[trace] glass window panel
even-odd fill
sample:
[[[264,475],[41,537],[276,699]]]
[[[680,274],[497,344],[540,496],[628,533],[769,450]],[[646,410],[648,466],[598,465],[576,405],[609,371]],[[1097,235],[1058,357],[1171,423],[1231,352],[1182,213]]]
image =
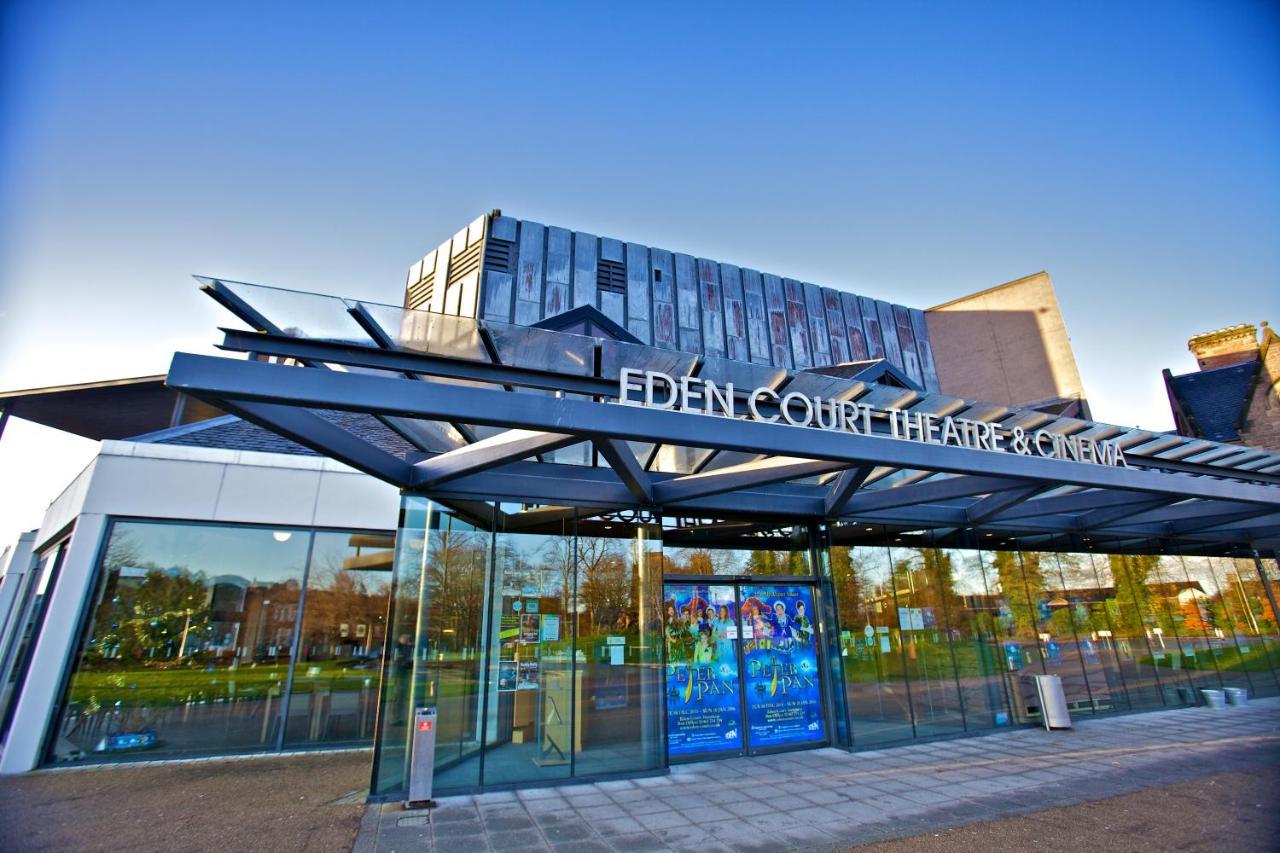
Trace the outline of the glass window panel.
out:
[[[275,747],[280,705],[289,667],[309,532],[291,529],[136,522],[116,522],[105,547],[87,635],[72,676],[50,751],[53,761],[102,760],[267,749]]]
[[[567,778],[571,773],[572,750],[581,749],[573,723],[585,696],[580,673],[575,673],[572,656],[574,622],[569,618],[575,594],[576,559],[572,519],[546,524],[537,532],[516,532],[513,523],[495,536],[492,598],[488,605],[489,689],[485,707],[486,721],[483,785]]]
[[[1117,588],[1117,599],[1122,619],[1131,620],[1129,632],[1135,635],[1132,646],[1138,668],[1144,675],[1144,681],[1159,690],[1162,703],[1166,705],[1196,704],[1196,695],[1181,666],[1181,655],[1174,659],[1169,652],[1177,651],[1177,643],[1163,598],[1160,577],[1158,570],[1159,555],[1109,555],[1108,559]]]
[[[1209,652],[1213,657],[1224,686],[1241,688],[1256,696],[1261,685],[1274,682],[1264,648],[1253,650],[1244,615],[1232,590],[1224,589],[1209,557],[1179,557],[1186,575],[1204,595],[1195,602],[1195,611],[1192,615],[1201,621]],[[1250,665],[1251,660],[1263,664],[1259,667]]]
[[[373,347],[374,342],[349,313],[346,302],[339,297],[239,282],[220,281],[219,283],[241,299],[260,315],[284,334],[296,337],[337,341]]]
[[[480,785],[480,750],[483,700],[482,645],[486,572],[490,558],[491,534],[478,523],[485,519],[465,520],[420,496],[404,496],[394,558],[394,589],[388,635],[390,640],[382,671],[382,692],[373,792],[379,794],[403,791],[407,782],[408,745],[413,707],[434,704],[438,711],[435,772],[436,791]]]
[[[953,595],[952,563],[950,555],[938,548],[890,548],[897,621],[903,644],[906,672],[911,685],[911,697],[917,737],[925,737],[964,731],[964,710],[957,681],[956,662],[947,615],[947,598]]]
[[[1050,614],[1047,624],[1063,648],[1064,658],[1078,664],[1084,679],[1093,712],[1105,712],[1129,707],[1123,681],[1112,649],[1100,642],[1099,629],[1106,630],[1106,623],[1094,625],[1095,612],[1090,605],[1101,598],[1091,566],[1085,555],[1053,553],[1041,555],[1041,563],[1053,588],[1048,604]],[[1086,710],[1084,705],[1076,705],[1076,711]]]
[[[580,522],[577,546],[577,592],[573,620],[576,624],[576,667],[583,696],[576,722],[574,774],[579,776],[651,769],[663,765],[663,746],[661,738],[662,662],[662,633],[661,605],[662,563],[661,526],[652,519],[626,524],[595,519]]]
[[[951,635],[967,728],[972,730],[1008,725],[1010,721],[1007,687],[1002,672],[1003,660],[996,625],[998,610],[988,592],[981,555],[974,550],[945,550],[940,552],[936,565],[940,587],[944,592],[944,618]]]
[[[347,532],[317,532],[314,538],[303,605],[303,621],[285,731],[286,744],[363,744],[371,742],[376,711],[377,681],[386,638],[386,622],[394,553],[394,536],[390,534]]]
[[[1028,596],[1022,563],[1017,552],[1011,551],[982,552],[982,559],[995,613],[995,626],[1000,645],[1000,665],[1005,678],[1015,721],[1039,720],[1039,709],[1031,699],[1035,692],[1023,676],[1045,673],[1039,634],[1039,625],[1035,605]]]
[[[1171,669],[1183,671],[1193,690],[1221,688],[1222,684],[1214,661],[1205,648],[1204,623],[1202,603],[1207,596],[1192,582],[1188,580],[1177,557],[1156,554],[1152,559],[1153,597],[1158,607],[1157,614],[1160,632],[1152,646],[1159,645]],[[1199,692],[1193,692],[1192,703],[1199,703]]]
[[[847,546],[833,543],[830,549],[832,583],[840,627],[840,642],[847,706],[854,745],[860,747],[880,743],[912,739],[914,734],[911,711],[911,699],[906,679],[901,633],[897,619],[897,606],[894,598],[889,553],[884,546]],[[832,533],[833,539],[838,542],[841,526],[835,526]]]
[[[1245,664],[1257,676],[1252,680],[1258,696],[1276,695],[1280,690],[1280,638],[1277,634],[1277,621],[1272,597],[1268,595],[1256,563],[1250,558],[1213,558],[1211,562],[1224,592],[1224,600],[1232,603],[1235,614],[1235,631],[1240,637],[1240,653]],[[1262,559],[1261,564],[1274,596],[1280,578],[1275,569],[1275,561]],[[1268,668],[1273,676],[1270,681],[1264,676]]]

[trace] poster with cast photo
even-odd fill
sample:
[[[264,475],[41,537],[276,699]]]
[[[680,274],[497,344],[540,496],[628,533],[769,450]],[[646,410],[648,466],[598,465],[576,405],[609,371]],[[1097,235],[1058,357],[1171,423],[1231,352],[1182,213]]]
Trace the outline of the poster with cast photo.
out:
[[[730,585],[666,584],[664,598],[664,637],[666,649],[666,694],[669,755],[676,756],[741,749],[743,742],[739,705],[739,677],[737,657],[737,627],[734,588]]]
[[[526,613],[521,613],[520,620],[520,642],[523,644],[537,644],[540,640],[540,616],[536,613]]]
[[[743,633],[743,683],[752,749],[826,740],[817,657],[812,590],[804,585],[748,584],[740,587]]]

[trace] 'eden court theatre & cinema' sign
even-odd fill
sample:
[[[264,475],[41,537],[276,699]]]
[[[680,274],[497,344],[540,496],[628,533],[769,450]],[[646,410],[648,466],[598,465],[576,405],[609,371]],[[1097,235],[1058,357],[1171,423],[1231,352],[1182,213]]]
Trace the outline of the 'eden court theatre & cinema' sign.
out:
[[[1009,453],[1119,467],[1129,467],[1122,449],[1113,442],[1071,436],[944,415],[917,413],[892,407],[881,409],[853,401],[828,399],[799,392],[780,393],[768,387],[758,387],[743,396],[730,381],[722,383],[690,376],[673,377],[661,372],[622,368],[619,377],[619,404],[806,427],[857,434],[882,436],[931,444]]]

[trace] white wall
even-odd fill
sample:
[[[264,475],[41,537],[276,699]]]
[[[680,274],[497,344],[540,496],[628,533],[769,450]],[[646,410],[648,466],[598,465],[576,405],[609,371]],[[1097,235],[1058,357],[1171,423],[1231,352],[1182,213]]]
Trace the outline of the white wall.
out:
[[[90,594],[98,554],[111,516],[349,528],[394,529],[399,518],[399,490],[334,461],[316,457],[115,441],[103,441],[99,455],[50,506],[34,542],[40,551],[59,541],[58,533],[74,522],[70,545],[48,607],[45,620],[0,760],[0,774],[23,772],[35,768],[56,705],[64,671],[73,654],[83,609]]]

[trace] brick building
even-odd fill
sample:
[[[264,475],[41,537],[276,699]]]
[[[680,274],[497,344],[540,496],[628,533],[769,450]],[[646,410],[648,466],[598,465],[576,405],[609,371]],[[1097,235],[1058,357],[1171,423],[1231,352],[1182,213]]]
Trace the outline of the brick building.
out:
[[[1163,373],[1177,432],[1184,435],[1266,449],[1280,449],[1280,349],[1275,332],[1264,321],[1259,328],[1251,324],[1241,324],[1197,335],[1188,341],[1188,347],[1196,359],[1200,371],[1176,376],[1166,368]]]

